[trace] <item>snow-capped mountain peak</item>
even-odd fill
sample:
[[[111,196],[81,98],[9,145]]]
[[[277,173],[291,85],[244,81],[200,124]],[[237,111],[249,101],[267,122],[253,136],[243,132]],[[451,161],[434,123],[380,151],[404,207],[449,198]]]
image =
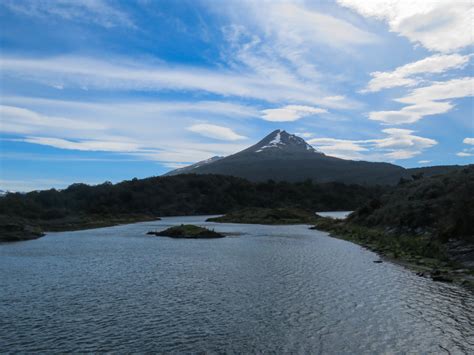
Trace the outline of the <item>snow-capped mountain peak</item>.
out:
[[[258,153],[271,150],[288,151],[297,152],[295,151],[318,152],[302,138],[295,135],[289,133],[283,130],[276,130],[263,139],[258,143],[252,147],[254,152]]]

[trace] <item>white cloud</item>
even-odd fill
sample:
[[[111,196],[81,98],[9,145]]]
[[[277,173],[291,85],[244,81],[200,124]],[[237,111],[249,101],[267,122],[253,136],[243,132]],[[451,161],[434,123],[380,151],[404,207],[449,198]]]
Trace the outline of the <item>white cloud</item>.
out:
[[[444,82],[435,82],[428,86],[415,89],[405,97],[394,100],[408,105],[397,111],[380,111],[370,112],[369,117],[372,120],[380,121],[387,124],[404,124],[413,123],[423,118],[424,116],[445,113],[451,110],[455,106],[449,100],[459,98],[474,96],[474,78],[467,77],[465,78],[455,79]]]
[[[45,137],[27,137],[20,140],[28,143],[45,145],[61,149],[85,151],[96,151],[119,152],[133,152],[141,149],[138,144],[132,142],[114,141],[86,140],[73,141],[59,138]]]
[[[183,168],[190,165],[188,163],[170,162],[166,162],[162,165],[168,168],[175,169]]]
[[[289,2],[277,2],[249,2],[251,15],[255,16],[255,22],[269,34],[275,36],[279,39],[279,43],[283,43],[303,45],[308,45],[324,43],[329,46],[334,46],[339,47],[351,45],[359,45],[377,42],[377,36],[359,28],[347,21],[315,10],[307,6],[303,3]]]
[[[148,160],[169,163],[191,163],[217,155],[228,155],[245,148],[244,144],[229,142],[216,143],[205,139],[196,140],[191,133],[187,134],[184,128],[193,124],[198,120],[214,120],[231,129],[234,120],[256,116],[259,112],[251,107],[232,103],[208,101],[194,102],[164,101],[112,101],[90,102],[55,100],[24,97],[13,97],[3,96],[1,100],[2,106],[0,125],[0,132],[15,133],[23,136],[25,142],[78,151],[103,151],[126,154],[142,160]],[[58,116],[50,116],[52,111]]]
[[[93,23],[108,28],[118,26],[135,27],[129,16],[124,12],[112,6],[106,0],[43,0],[39,1],[35,0],[24,0],[20,1],[12,0],[4,0],[1,5],[5,6],[10,10],[23,15],[43,19],[48,22],[53,18],[58,18],[69,21],[73,21]]]
[[[313,137],[313,134],[309,132],[296,132],[295,135],[299,136],[306,139],[309,138]]]
[[[366,88],[361,92],[376,92],[383,89],[404,86],[412,86],[419,85],[424,79],[415,75],[424,74],[429,74],[442,73],[449,70],[463,68],[469,61],[471,55],[464,55],[453,54],[451,55],[434,55],[412,63],[401,66],[390,72],[379,72],[379,71],[371,73],[372,78]]]
[[[461,152],[456,153],[457,156],[462,157],[469,157],[474,156],[474,147],[464,148]],[[464,145],[465,144],[470,145],[474,145],[474,138],[470,138],[468,137],[463,140]]]
[[[327,110],[315,107],[299,105],[288,105],[283,107],[275,109],[270,109],[262,110],[262,117],[264,120],[276,122],[296,121],[306,116],[324,113],[327,113]]]
[[[384,155],[395,160],[402,159],[406,159],[411,158],[419,154],[424,150],[438,144],[435,140],[428,138],[418,136],[411,134],[415,131],[404,129],[389,128],[381,131],[388,135],[388,137],[380,139],[373,140],[374,144],[376,148],[389,151]]]
[[[31,110],[19,107],[4,105],[0,105],[0,114],[1,118],[0,127],[0,131],[11,133],[33,133],[39,130],[50,129],[62,129],[85,130],[104,130],[108,127],[102,124],[79,119],[73,119],[61,117],[44,115],[38,113]]]
[[[108,61],[79,57],[61,57],[29,59],[2,56],[0,60],[3,75],[22,80],[38,82],[45,85],[54,86],[60,85],[65,88],[92,88],[106,90],[142,90],[149,91],[178,90],[182,92],[197,91],[211,93],[227,97],[231,96],[257,99],[273,102],[286,101],[290,100],[300,103],[306,103],[338,108],[348,108],[354,106],[354,101],[341,99],[341,96],[327,95],[315,84],[309,83],[290,74],[286,77],[260,72],[255,73],[238,70],[226,70],[206,69],[182,66],[148,65],[142,61],[117,61],[113,63]]]
[[[376,18],[387,22],[391,31],[398,33],[414,43],[418,43],[431,51],[446,52],[456,51],[474,44],[474,37],[472,33],[472,20],[474,16],[474,7],[471,0],[460,0],[456,1],[448,0],[424,1],[402,0],[372,0],[368,1],[352,0],[337,0],[340,5],[353,9],[363,16]]]
[[[431,160],[421,160],[417,162],[420,164],[426,164],[431,163]]]
[[[340,139],[330,138],[315,138],[308,140],[308,143],[314,146],[318,150],[328,155],[340,158],[345,159],[361,160],[375,158],[367,155],[361,154],[361,152],[368,152],[368,148],[364,146],[365,141],[357,141]],[[376,158],[373,160],[377,160]]]
[[[230,128],[211,124],[196,124],[186,128],[191,131],[199,134],[206,137],[222,140],[228,140],[233,141],[247,138],[236,133]]]
[[[358,140],[350,140],[330,138],[315,138],[308,141],[308,143],[313,145],[319,150],[326,154],[346,159],[369,160],[375,160],[379,161],[387,158],[391,160],[399,160],[408,159],[420,154],[425,150],[437,144],[435,140],[414,135],[414,131],[403,129],[390,128],[382,130],[388,137],[378,139]]]

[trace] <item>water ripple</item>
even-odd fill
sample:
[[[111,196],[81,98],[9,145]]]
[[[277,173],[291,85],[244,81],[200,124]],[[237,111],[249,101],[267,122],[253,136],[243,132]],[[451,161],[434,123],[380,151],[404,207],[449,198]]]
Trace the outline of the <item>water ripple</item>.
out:
[[[298,353],[474,353],[474,301],[472,293],[456,286],[420,278],[402,267],[388,263],[373,264],[376,255],[353,244],[328,237],[325,233],[308,230],[307,226],[258,226],[204,223],[204,217],[184,217],[95,230],[51,234],[39,240],[0,245],[0,352],[23,352],[208,352],[253,353],[257,352]],[[210,226],[220,232],[235,233],[239,235],[217,240],[177,240],[144,236],[146,231],[181,223],[192,223]]]

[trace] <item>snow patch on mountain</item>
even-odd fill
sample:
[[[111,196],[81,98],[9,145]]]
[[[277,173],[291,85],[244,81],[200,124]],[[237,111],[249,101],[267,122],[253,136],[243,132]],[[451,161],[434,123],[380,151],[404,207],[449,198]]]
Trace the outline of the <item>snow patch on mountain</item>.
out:
[[[275,138],[266,145],[261,147],[260,149],[256,150],[256,152],[260,152],[264,150],[265,149],[276,147],[281,144],[281,145],[285,145],[284,144],[281,140],[281,131],[278,131],[275,137]]]
[[[311,152],[317,152],[317,150],[310,145],[303,139],[294,135],[289,134],[285,131],[279,130],[275,132],[275,135],[271,141],[254,151],[258,153],[271,148],[283,149],[287,146],[298,147],[302,147],[301,148]]]

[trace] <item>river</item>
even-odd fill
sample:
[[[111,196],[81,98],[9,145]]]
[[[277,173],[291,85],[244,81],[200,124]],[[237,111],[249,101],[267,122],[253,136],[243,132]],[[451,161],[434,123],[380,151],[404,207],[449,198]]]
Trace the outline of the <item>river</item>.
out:
[[[159,221],[82,231],[51,233],[37,240],[0,245],[0,352],[186,352],[193,351],[253,353],[257,352],[338,353],[474,353],[474,295],[464,288],[419,277],[401,266],[386,262],[377,265],[377,255],[354,244],[329,237],[326,233],[307,229],[306,225],[272,226],[204,223],[206,217],[169,217]],[[181,240],[148,236],[144,233],[183,223],[191,223],[206,226],[231,235],[226,238],[205,240]]]

